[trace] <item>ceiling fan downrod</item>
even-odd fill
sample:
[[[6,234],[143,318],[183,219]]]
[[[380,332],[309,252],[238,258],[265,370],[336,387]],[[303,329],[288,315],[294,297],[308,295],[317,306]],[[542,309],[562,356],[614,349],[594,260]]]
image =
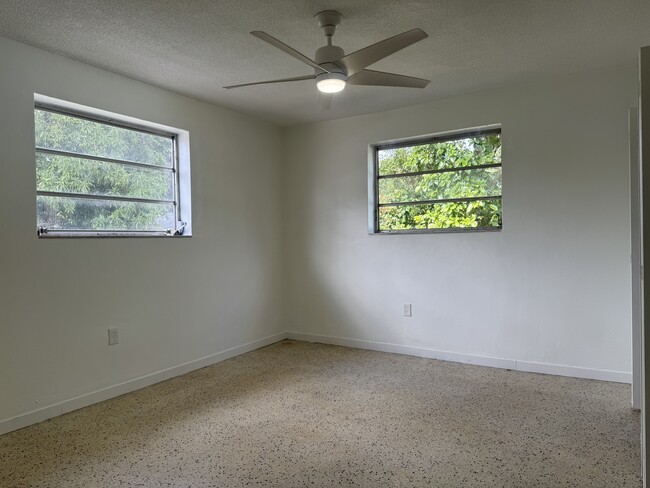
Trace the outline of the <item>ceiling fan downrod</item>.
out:
[[[324,93],[334,93],[344,90],[347,80],[347,73],[344,66],[335,62],[345,55],[344,50],[338,46],[332,45],[332,39],[337,27],[341,23],[342,16],[340,12],[332,10],[327,10],[317,13],[315,17],[318,21],[325,34],[327,41],[327,45],[318,49],[315,54],[315,62],[328,72],[323,72],[315,69],[315,77],[318,90]]]

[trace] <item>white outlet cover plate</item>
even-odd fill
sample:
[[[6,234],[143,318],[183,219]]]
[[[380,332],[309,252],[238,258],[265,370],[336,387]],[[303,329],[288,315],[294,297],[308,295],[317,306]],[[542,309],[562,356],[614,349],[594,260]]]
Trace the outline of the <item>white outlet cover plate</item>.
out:
[[[111,345],[115,345],[119,343],[118,333],[118,329],[116,328],[109,328],[108,331],[108,344]]]

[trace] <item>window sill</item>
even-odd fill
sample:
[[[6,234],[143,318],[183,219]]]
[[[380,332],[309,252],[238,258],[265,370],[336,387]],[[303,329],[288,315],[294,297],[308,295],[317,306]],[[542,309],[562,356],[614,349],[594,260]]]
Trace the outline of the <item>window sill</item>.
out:
[[[400,230],[378,231],[369,232],[370,235],[392,235],[415,234],[428,234],[451,233],[463,233],[486,232],[500,232],[504,227],[500,226],[498,227],[455,228],[435,229],[422,229]]]
[[[131,233],[116,233],[86,232],[60,232],[50,231],[52,232],[38,234],[38,239],[67,239],[71,238],[76,239],[105,239],[128,238],[147,238],[145,239],[158,238],[168,239],[187,238],[192,237],[192,234],[174,235],[163,233],[143,232],[139,233],[135,232]]]

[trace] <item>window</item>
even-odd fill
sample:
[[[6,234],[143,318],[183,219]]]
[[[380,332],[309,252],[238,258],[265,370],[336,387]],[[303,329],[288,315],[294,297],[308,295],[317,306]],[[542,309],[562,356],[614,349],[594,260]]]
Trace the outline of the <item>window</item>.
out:
[[[179,141],[187,145],[188,133],[92,109],[86,111],[66,102],[52,103],[53,99],[37,96],[34,109],[35,135],[37,225],[39,236],[167,236],[189,234],[189,161],[184,161],[184,168],[179,167]],[[187,157],[189,151],[187,146],[183,151]]]
[[[369,229],[371,233],[406,233],[465,230],[493,230],[502,228],[501,129],[475,130],[395,143],[371,146],[371,169]]]

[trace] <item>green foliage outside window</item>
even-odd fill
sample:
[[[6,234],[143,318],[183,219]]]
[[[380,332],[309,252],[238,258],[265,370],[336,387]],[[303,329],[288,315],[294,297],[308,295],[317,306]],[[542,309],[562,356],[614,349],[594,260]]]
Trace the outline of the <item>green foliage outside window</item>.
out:
[[[161,203],[145,201],[130,202],[110,198],[117,197],[174,201],[174,173],[156,168],[173,168],[173,138],[143,132],[40,109],[34,109],[35,125],[37,204],[38,225],[53,230],[111,230],[115,231],[162,230],[174,227],[175,211],[173,203]],[[109,159],[117,161],[102,161],[76,156],[49,153],[41,148]],[[75,195],[89,195],[108,198],[102,199],[75,198]],[[146,167],[123,164],[118,161],[141,163],[153,166]]]
[[[378,148],[378,231],[395,231],[429,229],[476,228],[500,228],[502,211],[501,196],[502,192],[501,175],[501,133],[491,133],[451,140],[401,147]]]

